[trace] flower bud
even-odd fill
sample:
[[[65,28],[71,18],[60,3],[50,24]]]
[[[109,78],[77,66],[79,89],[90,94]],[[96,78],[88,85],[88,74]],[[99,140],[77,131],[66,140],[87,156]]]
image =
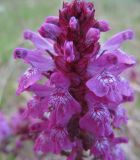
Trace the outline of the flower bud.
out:
[[[70,28],[73,30],[77,30],[78,26],[78,22],[76,18],[75,17],[71,17],[69,24]]]
[[[75,57],[74,52],[74,46],[72,41],[67,41],[69,42],[65,42],[64,47],[64,57],[66,60],[66,61],[70,63],[70,62],[74,61]]]
[[[97,24],[98,25],[98,29],[102,32],[106,32],[106,31],[110,30],[110,27],[107,21],[103,20],[99,20]]]
[[[42,37],[42,36],[37,33],[33,32],[29,30],[25,30],[23,35],[24,37],[24,39],[29,40],[35,45],[37,49],[45,51],[49,51],[51,54],[55,54],[54,47],[53,48],[54,42],[49,39],[46,39]]]
[[[57,16],[48,16],[46,19],[46,23],[50,23],[53,24],[58,25],[59,21],[59,17]]]
[[[100,31],[98,29],[94,28],[90,28],[87,33],[86,36],[86,43],[90,43],[88,44],[93,43],[94,43],[98,41],[100,37]]]
[[[56,40],[57,38],[61,33],[61,29],[56,25],[49,23],[44,23],[39,30],[39,32],[43,37],[53,39],[51,40]]]

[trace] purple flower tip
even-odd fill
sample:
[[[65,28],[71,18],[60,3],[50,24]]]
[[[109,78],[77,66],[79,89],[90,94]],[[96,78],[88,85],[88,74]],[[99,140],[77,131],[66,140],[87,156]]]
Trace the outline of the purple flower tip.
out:
[[[24,34],[24,38],[28,40],[31,40],[32,38],[32,33],[31,35],[32,31],[28,30],[25,30],[23,36]]]
[[[15,60],[16,59],[20,59],[26,57],[27,53],[26,49],[22,48],[17,48],[16,50],[15,48],[14,55]]]
[[[45,22],[47,23],[51,23],[57,25],[58,25],[59,21],[59,17],[57,16],[49,16],[47,17]]]
[[[105,32],[110,30],[111,29],[107,21],[103,20],[99,20],[97,23],[98,28],[99,26],[100,31]]]
[[[134,38],[134,31],[130,29],[127,29],[129,30],[125,30],[127,31],[123,33],[123,39],[126,40],[130,40]]]

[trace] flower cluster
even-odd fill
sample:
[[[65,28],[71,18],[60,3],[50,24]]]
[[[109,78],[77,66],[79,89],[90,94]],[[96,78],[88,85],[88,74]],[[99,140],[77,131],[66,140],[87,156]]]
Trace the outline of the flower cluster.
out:
[[[24,155],[23,150],[24,152],[27,145],[32,147],[33,145],[33,143],[38,136],[38,133],[42,130],[44,126],[43,125],[41,129],[40,120],[34,119],[30,117],[28,118],[24,118],[25,116],[25,108],[21,107],[16,111],[16,112],[11,114],[11,116],[5,116],[4,113],[0,112],[0,153],[1,153],[7,157],[11,155],[12,155],[13,158],[18,159],[25,159],[25,157],[31,158],[28,157],[33,156],[34,158],[34,160],[42,159],[42,160],[46,158],[45,154],[40,155],[33,152],[33,154],[29,153],[26,152],[26,155]],[[40,129],[39,131],[39,127],[40,125]]]
[[[122,78],[120,75],[123,71],[135,64],[135,59],[120,49],[121,44],[125,41],[132,39],[134,35],[132,30],[126,30],[115,35],[101,46],[99,40],[102,32],[110,30],[109,24],[103,20],[95,20],[95,11],[93,3],[82,0],[73,0],[71,3],[65,2],[62,9],[59,12],[59,16],[48,16],[45,21],[39,29],[37,33],[27,30],[24,33],[24,38],[31,41],[36,48],[32,50],[23,48],[16,48],[13,56],[17,59],[23,59],[25,63],[30,64],[31,67],[23,74],[19,80],[19,85],[17,91],[18,95],[24,91],[32,92],[34,97],[28,102],[24,117],[37,120],[31,129],[38,134],[35,137],[35,144],[34,149],[38,152],[59,154],[64,153],[69,156],[67,160],[81,160],[83,151],[90,150],[90,153],[94,155],[95,158],[99,158],[103,160],[125,160],[123,152],[119,146],[120,143],[126,143],[128,139],[121,137],[115,137],[114,129],[119,128],[123,124],[127,122],[127,117],[125,111],[122,106],[122,103],[133,100],[133,92],[126,79]]]

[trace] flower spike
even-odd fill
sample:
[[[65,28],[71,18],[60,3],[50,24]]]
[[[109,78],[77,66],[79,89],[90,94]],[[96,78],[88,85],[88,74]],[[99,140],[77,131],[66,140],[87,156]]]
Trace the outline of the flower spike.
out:
[[[31,100],[27,103],[27,107],[25,111],[25,118],[30,118],[39,120],[33,124],[29,130],[33,134],[36,130],[36,135],[34,139],[35,143],[34,149],[37,153],[40,152],[45,154],[52,153],[59,154],[63,153],[67,156],[67,160],[72,160],[83,159],[83,152],[89,150],[95,159],[110,160],[124,160],[125,156],[119,144],[127,142],[127,139],[122,137],[116,137],[114,132],[115,128],[120,129],[122,124],[125,124],[128,120],[126,112],[122,107],[122,103],[134,100],[133,99],[133,91],[126,79],[121,76],[121,73],[127,69],[135,65],[136,61],[134,57],[126,53],[120,49],[121,46],[125,41],[133,39],[134,35],[133,31],[129,29],[121,32],[115,35],[103,44],[100,43],[100,38],[103,32],[111,30],[108,22],[104,20],[96,20],[94,4],[85,0],[73,0],[70,2],[64,2],[62,9],[59,12],[59,16],[48,16],[40,28],[37,33],[27,30],[24,33],[24,38],[31,41],[34,45],[36,49],[32,50],[21,48],[17,48],[14,52],[15,59],[22,59],[31,66],[20,79],[17,93],[19,94],[24,91],[32,92],[33,96]]]

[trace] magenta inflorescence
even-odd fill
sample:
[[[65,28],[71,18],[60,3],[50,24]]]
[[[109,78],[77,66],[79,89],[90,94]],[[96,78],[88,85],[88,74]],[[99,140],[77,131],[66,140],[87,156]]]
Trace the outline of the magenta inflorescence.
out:
[[[124,160],[125,158],[124,154],[119,145],[121,143],[126,143],[127,139],[123,137],[116,137],[114,131],[115,128],[119,128],[128,121],[125,109],[122,107],[122,103],[133,100],[133,91],[129,85],[128,81],[119,75],[124,71],[135,64],[135,59],[120,49],[121,44],[125,41],[133,39],[134,35],[133,30],[126,30],[115,35],[103,44],[101,45],[99,41],[100,39],[101,33],[110,30],[109,24],[103,20],[95,20],[95,11],[93,3],[82,0],[74,0],[71,2],[65,2],[62,8],[59,12],[59,16],[48,16],[45,21],[39,29],[37,33],[27,30],[24,33],[24,38],[31,41],[34,45],[35,49],[16,48],[14,52],[14,57],[17,59],[23,59],[25,63],[30,64],[31,67],[22,75],[19,81],[19,85],[17,91],[17,95],[25,91],[34,93],[32,99],[27,103],[27,107],[24,114],[25,118],[29,118],[34,119],[34,123],[30,127],[28,132],[35,133],[34,139],[35,143],[34,148],[37,153],[46,153],[64,154],[68,156],[67,160],[83,160],[83,151],[88,151],[96,158],[104,160]],[[41,83],[42,78],[45,82]]]

